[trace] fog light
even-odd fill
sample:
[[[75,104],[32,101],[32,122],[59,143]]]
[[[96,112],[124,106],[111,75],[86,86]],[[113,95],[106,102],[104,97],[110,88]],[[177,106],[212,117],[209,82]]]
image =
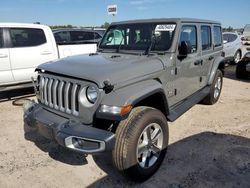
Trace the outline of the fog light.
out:
[[[100,152],[104,150],[105,150],[105,145],[104,141],[97,140],[86,138],[78,137],[74,136],[70,136],[66,138],[65,139],[65,146],[71,149],[79,151],[86,153],[91,153]]]
[[[77,146],[83,147],[85,142],[83,139],[77,138],[72,138],[72,143],[75,147],[79,147]]]

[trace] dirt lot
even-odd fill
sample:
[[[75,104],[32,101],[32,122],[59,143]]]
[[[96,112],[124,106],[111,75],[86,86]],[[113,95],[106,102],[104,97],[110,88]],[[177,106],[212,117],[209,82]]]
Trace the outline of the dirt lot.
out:
[[[69,152],[53,143],[31,133],[24,138],[22,114],[22,107],[11,104],[13,101],[0,102],[0,187],[122,187],[134,186],[139,187],[169,187],[173,188],[188,187],[250,187],[250,81],[241,81],[234,78],[234,67],[228,67],[221,97],[218,103],[213,106],[197,105],[190,110],[175,122],[170,124],[170,143],[167,156],[162,166],[156,174],[149,180],[142,184],[135,184],[126,180],[116,171],[112,167],[112,163],[110,159],[110,155],[92,157],[92,156],[85,157],[79,154]]]

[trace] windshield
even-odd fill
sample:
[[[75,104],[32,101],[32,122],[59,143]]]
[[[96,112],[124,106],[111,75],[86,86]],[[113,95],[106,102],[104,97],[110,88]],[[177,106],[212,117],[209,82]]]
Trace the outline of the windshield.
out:
[[[101,49],[129,50],[140,50],[145,51],[150,47],[151,52],[154,51],[168,51],[171,46],[176,24],[172,23],[139,23],[134,24],[130,24],[114,25],[110,27],[105,34],[103,38],[99,47]]]

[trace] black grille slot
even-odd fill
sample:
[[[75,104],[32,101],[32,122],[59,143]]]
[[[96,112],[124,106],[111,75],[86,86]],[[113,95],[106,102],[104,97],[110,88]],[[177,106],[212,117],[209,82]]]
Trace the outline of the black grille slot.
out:
[[[76,106],[76,111],[79,111],[79,99],[78,98],[81,86],[79,85],[77,85],[76,94],[75,102]]]
[[[65,82],[63,82],[62,95],[62,107],[65,108]]]
[[[74,84],[70,83],[68,95],[68,107],[71,111],[72,109],[71,101],[72,95],[72,89],[73,85]]]

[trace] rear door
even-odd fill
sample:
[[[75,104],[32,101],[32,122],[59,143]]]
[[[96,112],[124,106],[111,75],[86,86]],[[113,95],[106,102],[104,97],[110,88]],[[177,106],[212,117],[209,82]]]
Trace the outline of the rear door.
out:
[[[16,27],[18,28],[9,28],[9,35],[11,42],[11,47],[9,51],[10,55],[10,60],[12,68],[13,75],[16,82],[20,82],[31,81],[31,77],[35,75],[35,69],[38,65],[55,59],[54,49],[51,41],[47,38],[43,29],[37,28],[22,28]]]
[[[14,81],[14,79],[12,73],[10,62],[9,53],[9,49],[5,46],[5,42],[6,43],[4,39],[5,34],[5,30],[2,28],[0,28],[0,85],[4,84],[8,84]]]
[[[206,86],[207,84],[208,79],[210,71],[211,71],[215,57],[215,56],[212,44],[212,25],[210,24],[201,24],[200,26],[201,44],[201,54],[203,61],[201,65],[200,63],[201,68],[200,87],[202,88]]]

